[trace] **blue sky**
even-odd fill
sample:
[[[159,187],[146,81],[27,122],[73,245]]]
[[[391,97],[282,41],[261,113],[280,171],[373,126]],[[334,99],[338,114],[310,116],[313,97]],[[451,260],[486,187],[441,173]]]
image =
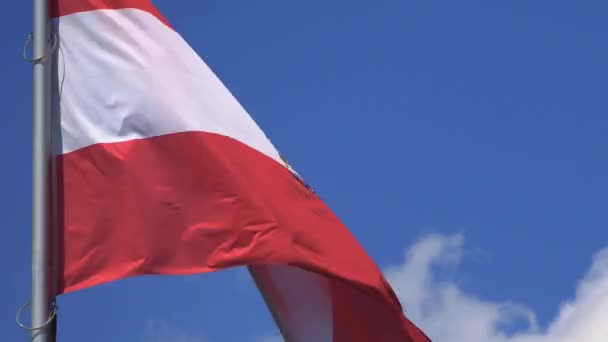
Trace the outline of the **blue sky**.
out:
[[[494,342],[595,340],[608,334],[600,317],[608,317],[608,252],[601,252],[608,244],[608,101],[607,3],[603,1],[447,1],[347,0],[294,2],[278,1],[156,1],[157,6],[226,84],[292,164],[339,215],[389,277],[412,316],[438,341]],[[270,341],[278,333],[260,297],[245,271],[234,270],[191,277],[144,277],[113,283],[60,298],[60,341],[175,341],[179,342]],[[0,138],[5,153],[0,173],[2,226],[0,236],[0,341],[26,340],[28,335],[14,325],[14,312],[29,299],[30,231],[31,69],[21,58],[21,50],[31,26],[31,2],[15,1],[4,3],[4,19],[0,22],[3,116]]]

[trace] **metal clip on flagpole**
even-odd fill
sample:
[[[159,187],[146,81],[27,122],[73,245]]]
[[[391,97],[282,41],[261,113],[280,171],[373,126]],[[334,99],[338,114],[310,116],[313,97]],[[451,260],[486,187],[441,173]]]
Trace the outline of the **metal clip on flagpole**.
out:
[[[29,307],[30,307],[31,303],[28,302],[28,303],[22,306],[18,311],[16,317],[16,323],[22,328],[28,331],[35,331],[43,329],[53,322],[57,314],[58,307],[54,301],[52,305],[52,310],[47,320],[41,325],[34,327],[29,327],[25,325],[20,321],[20,317],[25,310]]]
[[[57,34],[53,33],[51,36],[51,44],[47,54],[43,55],[39,57],[31,58],[27,56],[27,49],[31,44],[33,40],[33,33],[30,33],[27,39],[23,49],[23,59],[31,64],[36,64],[42,62],[46,58],[52,56],[57,49],[59,44]]]

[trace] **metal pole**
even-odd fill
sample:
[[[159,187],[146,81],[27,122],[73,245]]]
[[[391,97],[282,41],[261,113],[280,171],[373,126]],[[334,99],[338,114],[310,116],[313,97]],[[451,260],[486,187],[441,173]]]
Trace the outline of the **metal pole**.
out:
[[[33,64],[33,136],[32,140],[33,148],[32,171],[32,279],[31,322],[32,326],[41,326],[48,320],[51,309],[51,301],[53,296],[50,292],[51,287],[50,280],[51,269],[49,271],[51,244],[49,226],[50,219],[49,198],[50,142],[50,75],[51,63],[49,41],[50,34],[49,21],[48,0],[33,0],[33,58],[45,57]],[[55,341],[53,325],[49,324],[42,328],[31,332],[31,341],[38,342],[51,342]]]

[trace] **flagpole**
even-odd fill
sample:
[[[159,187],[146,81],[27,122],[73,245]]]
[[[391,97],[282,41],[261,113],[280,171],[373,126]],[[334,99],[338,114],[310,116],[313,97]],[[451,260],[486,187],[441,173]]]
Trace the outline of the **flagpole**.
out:
[[[50,68],[51,68],[48,0],[33,0],[33,29],[32,42],[34,60],[33,65],[33,96],[32,159],[32,260],[31,325],[40,329],[31,330],[31,342],[51,342],[55,340],[53,311],[55,309],[52,303],[54,295],[51,294],[51,271],[49,266],[51,254],[51,235],[49,229],[50,218],[49,195],[49,174],[51,163],[50,150]],[[53,323],[46,324],[50,317]]]

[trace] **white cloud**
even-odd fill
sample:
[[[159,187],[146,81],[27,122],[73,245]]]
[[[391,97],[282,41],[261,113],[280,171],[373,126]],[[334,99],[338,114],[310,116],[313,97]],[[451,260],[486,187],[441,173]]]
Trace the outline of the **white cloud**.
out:
[[[409,249],[402,264],[387,268],[385,274],[404,304],[407,316],[424,330],[434,342],[608,342],[608,248],[597,253],[588,272],[579,282],[577,289],[572,298],[562,303],[560,310],[546,328],[542,328],[538,326],[534,312],[524,305],[510,301],[497,302],[485,300],[463,290],[455,281],[438,279],[446,279],[444,271],[455,272],[462,258],[464,239],[462,234],[448,236],[444,235],[430,235],[420,240]],[[162,321],[148,321],[145,342],[210,342],[204,335],[185,332]],[[280,336],[270,335],[257,338],[255,342],[284,342]],[[523,327],[517,331],[504,327],[522,326],[523,322]]]
[[[407,316],[418,325],[436,342],[608,342],[608,247],[595,255],[591,268],[579,283],[574,298],[564,303],[555,317],[546,328],[540,329],[537,324],[535,314],[526,306],[508,301],[502,302],[487,301],[466,292],[453,281],[442,281],[437,278],[437,266],[447,266],[453,270],[459,263],[462,257],[464,239],[462,235],[445,236],[441,235],[431,235],[419,241],[408,250],[403,265],[391,267],[386,270],[387,277],[404,304]],[[517,322],[519,327],[521,322],[525,323],[523,328],[514,333],[504,327]]]

